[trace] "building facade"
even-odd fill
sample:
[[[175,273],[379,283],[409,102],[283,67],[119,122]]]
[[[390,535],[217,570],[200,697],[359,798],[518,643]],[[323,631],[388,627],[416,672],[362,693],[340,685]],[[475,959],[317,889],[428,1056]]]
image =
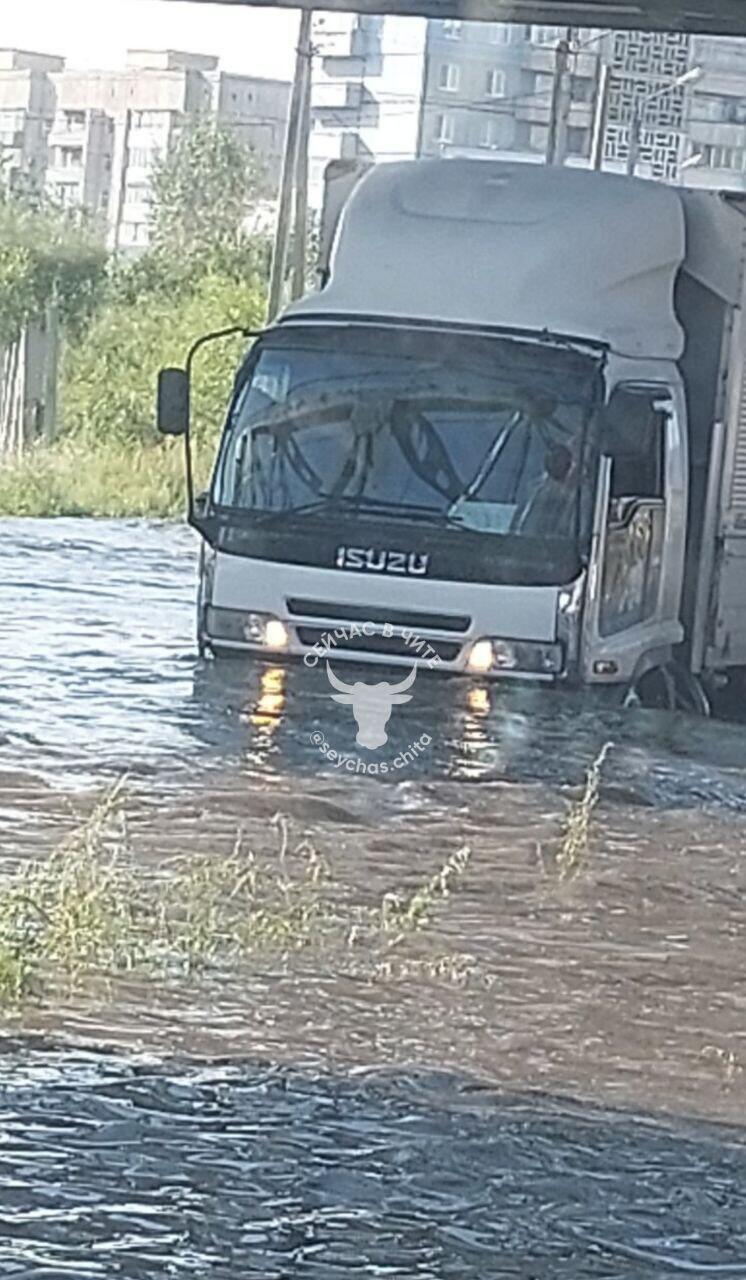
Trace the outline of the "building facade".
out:
[[[154,162],[168,152],[185,121],[212,113],[257,152],[272,184],[277,185],[281,163],[290,89],[289,83],[221,72],[215,57],[170,50],[131,50],[124,69],[113,71],[78,71],[66,68],[63,59],[0,50],[0,159],[12,172],[14,181],[44,185],[54,200],[64,208],[83,207],[105,224],[109,246],[126,251],[141,251],[149,242],[150,176]]]
[[[64,59],[18,50],[0,48],[0,179],[15,188],[26,183],[36,187],[43,182],[46,168],[46,140],[55,112],[54,89],[49,75],[64,68]]]
[[[464,23],[450,20],[428,22],[420,120],[419,154],[434,156],[496,154],[541,162],[546,156],[559,43],[571,37],[566,76],[567,110],[563,115],[564,151],[567,163],[589,164],[595,128],[602,126],[603,167],[622,172],[626,166],[634,119],[640,120],[637,172],[644,176],[705,187],[746,190],[746,41],[672,33],[586,30],[576,34],[557,26]],[[696,68],[700,78],[683,84],[676,83]],[[608,68],[605,90],[601,70]]]
[[[310,151],[310,185],[312,206],[320,207],[324,170],[331,159],[386,160],[412,158],[417,150],[419,114],[427,28],[424,19],[331,13],[316,17],[311,40],[315,51],[313,77],[312,108],[313,126]]]
[[[516,153],[541,159],[547,148],[557,46],[565,34],[564,28],[497,23],[487,24],[449,20],[428,22],[419,135],[419,153],[425,155]],[[598,55],[591,46],[573,53],[570,59],[570,104],[566,125],[566,148],[569,155],[586,156],[589,150],[598,75]]]
[[[746,41],[713,37],[692,37],[690,60],[693,65],[702,67],[704,73],[700,81],[693,86],[690,111],[683,155],[683,181],[688,185],[746,191]]]

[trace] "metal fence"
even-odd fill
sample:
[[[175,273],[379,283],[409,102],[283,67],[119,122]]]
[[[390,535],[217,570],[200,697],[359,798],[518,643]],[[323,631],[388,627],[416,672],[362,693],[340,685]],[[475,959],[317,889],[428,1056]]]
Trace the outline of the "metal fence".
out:
[[[14,343],[0,349],[0,461],[21,456],[28,447],[42,439],[51,440],[56,431],[58,359],[59,340],[56,311],[51,307],[42,323],[28,325]]]

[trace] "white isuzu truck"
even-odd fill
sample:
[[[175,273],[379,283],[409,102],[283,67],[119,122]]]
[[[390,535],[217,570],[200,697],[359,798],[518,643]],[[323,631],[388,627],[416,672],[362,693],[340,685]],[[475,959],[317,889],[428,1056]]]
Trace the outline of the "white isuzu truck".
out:
[[[215,653],[312,654],[326,634],[337,632],[334,658],[407,666],[419,660],[444,672],[611,687],[621,702],[654,688],[669,701],[707,709],[707,690],[741,678],[746,665],[746,387],[744,381],[744,215],[723,197],[604,173],[492,161],[457,159],[380,165],[350,176],[325,228],[331,246],[319,289],[292,306],[253,342],[238,372],[209,492],[189,501],[189,517],[204,539],[198,609],[200,646]],[[159,427],[188,438],[188,370],[164,370],[159,383]]]

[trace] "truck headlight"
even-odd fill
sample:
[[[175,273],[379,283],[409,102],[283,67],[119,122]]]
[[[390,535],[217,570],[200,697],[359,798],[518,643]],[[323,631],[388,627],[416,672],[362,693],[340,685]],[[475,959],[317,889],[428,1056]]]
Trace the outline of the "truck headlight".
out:
[[[496,637],[479,639],[473,645],[467,660],[467,670],[480,674],[507,672],[518,674],[557,675],[563,670],[563,647],[556,643],[544,643],[519,640],[508,640]]]
[[[286,648],[289,642],[289,634],[288,629],[280,619],[269,617],[264,624],[263,643],[269,648],[275,650],[280,650]]]
[[[285,623],[272,614],[229,609],[210,606],[207,611],[206,630],[209,639],[252,643],[276,652],[287,648],[291,635]]]

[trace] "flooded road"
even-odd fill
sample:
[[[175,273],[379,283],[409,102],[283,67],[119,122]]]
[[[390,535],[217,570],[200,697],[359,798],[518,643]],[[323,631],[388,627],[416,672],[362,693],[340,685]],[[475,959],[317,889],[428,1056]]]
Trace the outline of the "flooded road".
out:
[[[342,772],[319,753],[319,736],[343,755],[356,752],[351,713],[332,701],[324,673],[303,667],[199,662],[192,644],[196,543],[188,529],[142,522],[0,521],[2,638],[0,659],[0,836],[6,860],[48,853],[88,812],[96,796],[124,773],[128,840],[143,875],[184,854],[228,858],[239,830],[253,849],[271,848],[277,812],[320,851],[329,867],[328,909],[340,915],[416,893],[465,845],[471,854],[460,881],[404,943],[366,949],[351,939],[209,972],[196,979],[93,976],[7,1011],[0,1106],[0,1276],[432,1276],[746,1276],[745,1014],[746,730],[738,726],[646,713],[605,714],[568,698],[423,676],[390,722],[389,760],[425,735],[429,745],[405,767],[378,778]],[[570,802],[605,742],[611,742],[587,850],[566,879],[555,861]]]

